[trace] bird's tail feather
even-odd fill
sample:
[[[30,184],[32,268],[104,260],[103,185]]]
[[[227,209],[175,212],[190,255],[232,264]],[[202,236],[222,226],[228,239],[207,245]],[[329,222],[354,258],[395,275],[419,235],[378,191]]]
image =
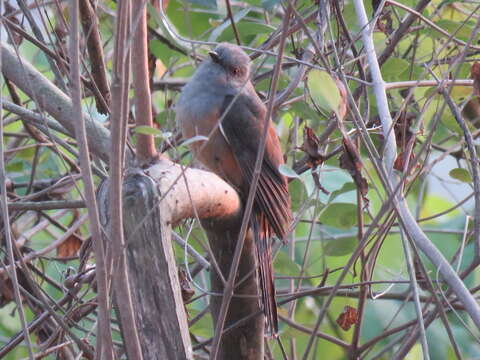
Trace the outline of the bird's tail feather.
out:
[[[260,289],[262,300],[263,311],[266,319],[267,327],[266,333],[271,336],[276,337],[278,330],[278,323],[277,306],[275,296],[275,287],[273,275],[273,269],[271,249],[270,239],[271,233],[270,227],[265,216],[262,214],[252,215],[252,229],[253,229],[257,254],[258,266],[258,274],[260,282]]]

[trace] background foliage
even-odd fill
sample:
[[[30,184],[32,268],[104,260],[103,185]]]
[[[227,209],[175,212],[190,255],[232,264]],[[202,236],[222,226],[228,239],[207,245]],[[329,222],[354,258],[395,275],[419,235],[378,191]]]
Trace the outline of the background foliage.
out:
[[[455,297],[449,292],[434,266],[410,244],[414,260],[416,285],[409,274],[397,216],[381,207],[390,200],[375,166],[375,157],[361,141],[351,115],[351,103],[346,116],[340,120],[346,133],[341,132],[331,111],[348,102],[326,70],[339,80],[344,72],[348,90],[354,98],[375,148],[382,155],[384,138],[378,120],[376,99],[372,92],[353,1],[338,1],[339,14],[332,2],[325,31],[319,29],[323,19],[315,14],[323,2],[295,1],[293,20],[304,19],[304,24],[288,36],[278,94],[287,89],[288,97],[275,107],[274,120],[288,164],[282,171],[289,176],[295,223],[288,246],[278,246],[275,261],[276,284],[281,317],[280,339],[289,359],[303,357],[320,313],[327,311],[318,331],[329,336],[316,337],[309,358],[347,359],[351,350],[364,359],[390,359],[402,353],[411,360],[425,356],[419,341],[408,342],[418,322],[411,288],[418,288],[425,320],[441,307],[445,321],[437,313],[432,322],[425,321],[429,356],[433,359],[477,358],[480,352],[479,333]],[[392,52],[387,49],[402,22],[417,5],[417,1],[386,1],[381,11],[378,1],[364,1],[370,19],[375,13],[378,19],[373,36],[377,54],[387,56],[380,68],[387,87],[388,103],[396,125],[398,152],[395,171],[404,178],[408,204],[423,230],[459,273],[467,269],[465,284],[475,294],[479,284],[472,230],[474,218],[471,155],[466,149],[464,134],[437,85],[444,80],[464,80],[460,86],[445,87],[477,143],[480,103],[470,75],[480,48],[478,35],[479,5],[473,2],[435,0],[428,3],[402,36]],[[227,15],[227,2],[206,0],[171,0],[164,4],[167,18],[184,40],[169,33],[157,7],[148,3],[151,60],[156,64],[152,83],[156,129],[142,129],[155,135],[158,147],[165,149],[171,159],[187,164],[191,161],[186,146],[174,143],[176,131],[174,105],[181,85],[190,77],[209,48],[201,42],[236,42],[235,32]],[[9,202],[80,200],[84,185],[74,175],[79,173],[75,140],[52,129],[51,135],[35,134],[17,114],[3,111],[5,157]],[[10,217],[12,232],[21,254],[26,257],[31,279],[53,304],[69,293],[68,280],[79,268],[78,252],[89,236],[85,209],[32,210],[11,210]],[[235,23],[242,45],[263,50],[255,58],[253,77],[257,91],[267,101],[275,56],[268,56],[265,51],[276,51],[270,40],[278,35],[287,2],[249,0],[231,3]],[[44,37],[40,41],[15,3],[6,1],[3,16],[65,60],[69,15],[64,2],[35,1],[28,4]],[[213,326],[208,310],[209,277],[179,245],[174,244],[177,263],[184,271],[195,294],[187,305],[194,347],[200,358],[208,356],[202,343],[213,336]],[[69,325],[71,332],[93,345],[96,321],[94,284],[87,279],[80,294],[56,310],[62,317],[73,311],[75,324]],[[22,328],[8,275],[0,268],[0,347],[6,345]],[[5,25],[2,42],[15,33],[18,52],[61,88],[41,47]],[[107,69],[111,69],[116,10],[116,1],[99,1],[96,9],[107,61]],[[31,336],[35,352],[45,351],[55,344],[64,343],[73,354],[77,351],[68,333],[49,328],[48,337],[38,333]],[[174,230],[198,252],[205,255],[206,237],[196,222],[190,220]],[[361,172],[352,171],[369,184],[363,197],[350,167],[343,162],[345,133],[358,150]],[[336,284],[340,273],[357,249],[360,238],[368,232],[368,244],[340,284]],[[22,294],[27,321],[31,323],[43,307],[28,297],[28,281],[22,284],[27,292]],[[83,110],[108,126],[107,116],[97,112],[91,92],[84,88]],[[313,137],[306,136],[306,126],[322,139],[315,159],[308,150]],[[9,351],[6,359],[18,359],[29,356],[23,342]],[[267,353],[277,360],[283,356],[278,342],[269,338]],[[349,307],[354,308],[349,330],[342,329],[342,314]],[[19,92],[20,106],[37,111],[36,102]],[[89,58],[82,47],[84,66],[81,74],[89,80]],[[311,37],[322,47],[322,54],[306,57],[313,50]],[[11,102],[15,100],[4,81],[1,95]],[[117,324],[112,323],[116,342],[121,347]],[[326,309],[323,305],[333,290],[335,296]],[[135,145],[136,135],[132,125],[129,141]],[[77,228],[72,235],[61,238],[73,225]],[[9,261],[1,248],[2,266]],[[298,60],[306,58],[303,70]],[[91,259],[84,271],[94,266]],[[406,163],[415,166],[405,172]]]

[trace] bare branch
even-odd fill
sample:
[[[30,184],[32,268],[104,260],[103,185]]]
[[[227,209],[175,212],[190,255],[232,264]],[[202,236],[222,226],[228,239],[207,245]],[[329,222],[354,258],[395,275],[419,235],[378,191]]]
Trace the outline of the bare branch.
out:
[[[76,118],[71,99],[53,84],[29,63],[15,52],[11,47],[2,42],[1,46],[2,60],[2,72],[19,88],[34,100],[39,108],[46,111],[69,131],[72,136],[75,132],[74,118]],[[92,147],[92,152],[106,162],[108,160],[110,137],[108,130],[101,124],[95,121],[88,116],[84,114],[86,130]]]

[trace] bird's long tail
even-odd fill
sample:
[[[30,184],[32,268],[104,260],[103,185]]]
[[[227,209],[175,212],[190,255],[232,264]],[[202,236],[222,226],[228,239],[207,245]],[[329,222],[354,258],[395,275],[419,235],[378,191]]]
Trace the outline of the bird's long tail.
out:
[[[252,215],[252,229],[254,233],[255,245],[258,263],[258,274],[260,282],[260,289],[262,300],[263,310],[266,320],[267,329],[266,333],[270,336],[276,337],[278,330],[278,323],[277,306],[275,296],[275,289],[270,239],[271,235],[271,230],[266,218],[263,214]]]

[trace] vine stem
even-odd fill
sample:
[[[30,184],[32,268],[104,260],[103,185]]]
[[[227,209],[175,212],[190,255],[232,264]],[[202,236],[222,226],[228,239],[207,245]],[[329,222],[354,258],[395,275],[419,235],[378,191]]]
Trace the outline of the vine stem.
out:
[[[363,1],[359,0],[353,0],[358,21],[361,28],[361,36],[364,46],[372,78],[372,86],[385,139],[383,157],[383,163],[386,174],[385,180],[390,192],[397,184],[398,178],[393,171],[393,166],[396,156],[396,143],[393,131],[392,132],[393,125],[386,95],[386,88],[381,73],[373,42],[372,29],[369,24]],[[452,290],[463,305],[477,327],[480,328],[480,307],[474,298],[444,256],[434,245],[419,226],[412,215],[409,209],[405,199],[401,194],[397,193],[393,199],[393,204],[399,217],[400,222],[408,236],[415,244],[429,259],[433,263]]]

